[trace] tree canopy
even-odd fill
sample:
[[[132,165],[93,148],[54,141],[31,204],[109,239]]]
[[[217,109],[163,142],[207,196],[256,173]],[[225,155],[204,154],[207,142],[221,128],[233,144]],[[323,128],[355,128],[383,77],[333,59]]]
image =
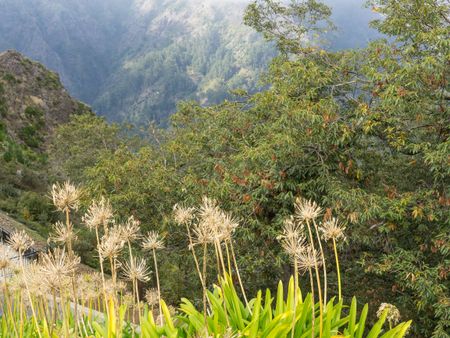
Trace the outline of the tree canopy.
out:
[[[403,316],[414,320],[412,335],[419,337],[448,337],[450,300],[448,296],[450,207],[450,121],[448,103],[450,97],[448,85],[450,53],[449,3],[438,0],[373,0],[369,4],[381,17],[372,24],[387,37],[373,42],[364,49],[331,52],[309,43],[302,36],[323,31],[328,21],[329,9],[317,1],[292,1],[288,6],[272,0],[259,0],[247,7],[245,22],[276,42],[282,54],[273,60],[265,78],[266,90],[251,95],[241,91],[235,99],[214,106],[204,107],[194,102],[181,103],[167,130],[161,130],[153,140],[137,150],[123,145],[109,149],[76,169],[83,172],[84,183],[92,195],[107,194],[122,215],[131,214],[142,220],[144,228],[159,228],[168,235],[171,258],[161,264],[184,279],[162,281],[170,298],[182,297],[181,284],[191,283],[192,263],[185,259],[187,245],[169,216],[173,205],[178,202],[195,205],[203,195],[217,198],[225,208],[240,216],[241,225],[237,232],[240,251],[238,255],[244,279],[252,280],[253,287],[272,286],[289,269],[276,237],[286,216],[292,213],[293,200],[299,196],[316,200],[327,208],[325,218],[332,213],[346,221],[349,232],[343,263],[351,283],[344,285],[344,295],[358,294],[358,299],[375,303],[388,299],[399,306]],[[77,133],[84,123],[82,117],[77,128],[66,126],[59,129],[60,134]],[[88,135],[94,145],[100,135]]]

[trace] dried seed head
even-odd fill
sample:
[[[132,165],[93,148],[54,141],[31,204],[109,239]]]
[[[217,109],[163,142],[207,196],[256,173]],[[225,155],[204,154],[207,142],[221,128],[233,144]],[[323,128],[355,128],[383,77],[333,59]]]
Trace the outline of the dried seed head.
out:
[[[117,292],[124,292],[126,290],[127,286],[127,285],[124,281],[120,280],[118,281],[116,281],[116,288]]]
[[[223,338],[236,338],[241,337],[239,333],[234,333],[232,329],[230,328],[228,328],[223,335]]]
[[[215,337],[211,336],[206,328],[204,328],[200,330],[202,331],[197,331],[193,337],[194,338],[213,338]],[[229,337],[226,332],[223,336],[224,337],[229,338]],[[235,336],[230,336],[233,337]]]
[[[399,311],[397,307],[395,305],[387,303],[382,303],[377,311],[377,317],[380,318],[384,312],[385,311],[387,311],[387,316],[386,318],[390,324],[397,324],[400,320],[401,316]]]
[[[293,217],[291,216],[284,221],[283,227],[283,231],[281,235],[277,237],[280,240],[284,250],[292,258],[290,259],[298,258],[301,253],[305,250],[306,246],[306,241],[305,237],[301,234],[300,227],[295,221]]]
[[[23,230],[21,231],[17,231],[13,233],[10,237],[8,241],[8,243],[12,248],[20,253],[22,253],[29,249],[30,247],[34,245],[34,242],[28,234]]]
[[[320,266],[322,263],[321,257],[319,253],[310,246],[306,246],[304,250],[300,253],[298,255],[298,267],[300,271],[305,272],[315,267],[316,266]]]
[[[222,220],[221,210],[219,208],[216,200],[210,199],[205,196],[202,199],[202,203],[199,209],[199,214],[200,220],[199,224],[201,228],[205,229],[209,228],[209,232],[215,236],[215,240],[221,240],[221,233],[220,228]]]
[[[108,231],[108,233],[103,236],[100,241],[99,252],[101,259],[106,257],[111,258],[117,258],[117,257],[123,248],[125,243],[123,236],[123,231],[121,226],[115,226]]]
[[[63,211],[67,211],[71,209],[74,210],[78,210],[79,206],[80,198],[82,193],[81,189],[70,183],[70,181],[67,181],[62,184],[57,183],[52,185],[51,194],[52,199],[54,204],[58,210]]]
[[[42,263],[41,268],[41,272],[49,278],[55,280],[59,280],[64,277],[72,276],[76,271],[80,263],[80,259],[78,256],[66,254],[65,249],[57,248],[42,255],[41,258]]]
[[[196,242],[208,242],[210,236],[214,236],[213,240],[218,242],[230,239],[234,231],[238,226],[238,222],[229,214],[222,211],[218,205],[216,200],[210,199],[207,197],[202,197],[202,203],[199,209],[199,216],[200,220],[196,231],[203,236],[199,236],[202,240]]]
[[[130,216],[124,225],[122,226],[123,238],[126,241],[133,241],[139,238],[140,236],[139,231],[140,233],[140,221],[136,220],[134,216]]]
[[[33,261],[28,263],[25,267],[22,276],[24,278],[24,282],[26,282],[28,288],[31,293],[38,296],[46,296],[50,289],[47,283],[47,277],[42,271],[42,267]]]
[[[322,232],[323,238],[326,242],[327,241],[331,239],[337,240],[340,239],[345,240],[346,238],[344,234],[345,226],[341,223],[337,220],[339,219],[332,217],[334,218],[328,219],[330,220],[325,221],[319,229]]]
[[[19,272],[15,274],[10,277],[7,283],[11,290],[11,291],[16,292],[22,293],[26,289],[27,285],[22,272],[21,269]]]
[[[220,232],[222,236],[222,240],[230,240],[234,232],[239,225],[239,223],[237,219],[233,218],[232,214],[228,213],[222,212],[222,217],[221,230]]]
[[[177,310],[176,307],[172,306],[174,305],[170,305],[166,308],[168,308],[169,313],[171,316],[175,316],[177,314]]]
[[[115,296],[119,292],[117,286],[117,282],[115,285],[111,279],[107,279],[106,281],[105,279],[105,286],[104,290],[106,294],[107,298],[109,296]]]
[[[145,250],[154,250],[163,249],[164,247],[164,241],[162,237],[155,231],[150,231],[146,235],[142,244],[142,248]]]
[[[138,259],[135,257],[130,257],[130,261],[129,262],[125,262],[123,268],[125,278],[126,278],[131,281],[136,281],[136,280],[144,282],[148,281],[149,279],[150,271],[149,273],[148,268],[144,259]]]
[[[156,289],[153,288],[151,289],[146,290],[145,297],[146,302],[150,305],[148,306],[154,306],[158,304],[159,300],[158,293]]]
[[[215,233],[211,227],[203,222],[201,222],[193,226],[192,232],[193,230],[193,244],[205,244],[214,242],[215,238]]]
[[[302,198],[297,198],[294,204],[295,208],[295,216],[297,220],[301,222],[305,220],[305,221],[312,220],[316,219],[320,214],[322,210],[317,204],[317,203],[311,200],[301,199]]]
[[[58,243],[64,244],[66,243],[75,241],[77,238],[77,236],[74,231],[72,223],[70,223],[67,225],[59,221],[58,222],[54,224],[53,229],[54,233],[53,234],[49,239],[51,241]]]
[[[173,317],[177,314],[177,310],[174,306],[170,305],[168,305],[167,308],[168,311],[170,316]],[[165,323],[166,321],[166,319],[164,315],[161,314],[157,316],[156,322],[160,322]]]
[[[173,215],[174,219],[178,224],[183,225],[189,225],[195,216],[194,217],[195,208],[190,207],[186,207],[182,205],[178,204],[175,204],[173,208]]]
[[[107,296],[114,296],[118,294],[119,293],[123,293],[126,289],[127,286],[125,282],[121,280],[119,280],[114,283],[115,282],[111,279],[106,279],[105,282],[105,291]]]
[[[111,223],[113,216],[113,211],[109,201],[103,197],[98,201],[93,201],[85,215],[83,216],[82,220],[90,230],[92,230],[102,226],[106,229],[107,226]]]

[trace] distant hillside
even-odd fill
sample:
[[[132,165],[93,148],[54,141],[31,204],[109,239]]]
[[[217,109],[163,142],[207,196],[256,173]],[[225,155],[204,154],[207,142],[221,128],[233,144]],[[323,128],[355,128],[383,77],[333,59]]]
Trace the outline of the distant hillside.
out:
[[[14,51],[0,52],[0,209],[15,215],[19,219],[25,222],[42,221],[47,220],[51,212],[50,206],[35,193],[45,193],[48,189],[47,158],[45,151],[50,136],[57,125],[68,122],[71,115],[91,111],[87,106],[71,97],[62,85],[57,74],[45,68],[42,64],[33,61]],[[41,210],[48,210],[48,214],[42,214]],[[41,214],[35,214],[38,209]],[[35,224],[36,230],[39,225]]]
[[[32,0],[1,0],[0,5],[0,50],[15,49],[41,62],[61,75],[62,81],[72,94],[91,105],[95,111],[113,120],[141,123],[150,120],[164,121],[176,108],[176,102],[180,100],[195,99],[205,104],[218,102],[226,98],[230,89],[243,88],[251,91],[258,88],[258,77],[275,54],[275,50],[253,31],[242,23],[243,11],[250,0]],[[372,15],[370,10],[362,10],[364,0],[326,0],[334,9],[334,17],[339,30],[329,35],[331,48],[363,47],[375,34],[366,26]]]
[[[54,126],[68,121],[71,114],[78,113],[88,109],[84,104],[71,98],[60,82],[58,74],[48,70],[41,64],[31,60],[14,51],[0,52],[0,102],[1,126],[3,133],[3,141],[7,138],[22,145],[38,150],[45,143],[45,139]]]
[[[120,63],[101,89],[101,94],[92,102],[95,109],[114,119],[134,121],[159,120],[175,110],[177,100],[195,99],[205,104],[218,102],[226,98],[230,89],[239,88],[253,90],[256,86],[259,74],[264,70],[275,54],[274,50],[253,31],[242,24],[243,3],[193,1],[179,0],[177,1],[146,1],[134,7],[132,16],[134,20],[128,31],[119,42],[119,53],[122,57]]]

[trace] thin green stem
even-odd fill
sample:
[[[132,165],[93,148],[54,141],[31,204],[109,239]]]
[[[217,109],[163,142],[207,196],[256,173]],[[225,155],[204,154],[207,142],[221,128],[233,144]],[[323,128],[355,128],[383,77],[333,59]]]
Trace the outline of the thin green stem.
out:
[[[320,311],[320,328],[319,326],[320,332],[320,338],[322,337],[322,321],[323,317],[322,312],[323,311],[322,296],[321,286],[320,279],[320,275],[317,262],[314,258],[314,265],[316,274],[316,278],[318,287],[319,307]],[[314,256],[316,252],[314,244],[314,240],[309,222],[309,220],[306,220],[308,230],[310,239],[310,242],[312,249]]]
[[[298,257],[294,256],[294,301],[293,318],[292,325],[291,338],[295,337],[294,336],[295,331],[296,315],[298,291],[298,265],[297,258]]]
[[[207,277],[207,244],[205,241],[203,249],[203,283],[206,283]],[[204,316],[205,326],[205,330],[207,330],[207,311],[206,298],[207,300],[206,293],[206,287],[204,284],[203,291],[203,306]]]
[[[251,310],[249,306],[248,300],[246,294],[242,281],[236,258],[234,251],[234,247],[231,238],[230,240],[230,245],[231,253],[236,272],[238,279],[239,284],[245,301],[246,305],[250,312],[250,314],[252,314]]]
[[[40,338],[42,338],[42,337],[37,319],[36,311],[35,311],[32,297],[29,289],[27,280],[25,276],[25,270],[23,260],[23,256],[22,258],[23,253],[19,249],[19,260],[22,271],[23,276],[23,280],[25,284],[25,287],[29,300],[32,313],[35,326],[38,334]]]
[[[311,304],[312,312],[311,316],[312,320],[312,333],[311,337],[314,338],[315,336],[315,302],[314,285],[312,269],[310,268],[309,267],[309,272],[311,288],[311,297],[312,295]]]
[[[321,257],[322,263],[323,275],[324,293],[323,300],[324,306],[326,306],[327,302],[327,279],[326,262],[324,252],[321,241],[319,232],[318,227],[314,219],[313,222],[315,228],[317,240],[318,240]]]
[[[231,280],[232,278],[232,273],[231,264],[229,248],[226,240],[224,241],[226,252],[227,260],[228,272],[230,276]]]
[[[155,271],[157,283],[157,288],[159,304],[160,324],[161,326],[163,323],[162,311],[161,300],[161,296],[160,285],[158,268],[156,256],[156,251],[154,248],[152,251],[153,253],[153,257],[154,261]]]
[[[197,257],[195,251],[189,226],[187,223],[186,226],[189,242],[189,248],[192,253],[197,271],[203,288],[205,288],[206,287],[202,278],[202,273],[201,273]]]
[[[338,254],[336,243],[335,239],[333,237],[333,244],[335,257],[336,263],[337,272],[338,284],[338,296],[339,302],[342,298],[341,287],[341,281],[340,268]]]
[[[99,228],[95,227],[96,238],[97,242],[97,249],[99,256],[99,261],[101,274],[102,284],[102,288],[104,300],[104,305],[106,309],[107,315],[109,318],[109,308],[107,304],[106,285],[104,273],[103,260],[103,258],[99,249],[100,247],[100,241],[98,229]]]

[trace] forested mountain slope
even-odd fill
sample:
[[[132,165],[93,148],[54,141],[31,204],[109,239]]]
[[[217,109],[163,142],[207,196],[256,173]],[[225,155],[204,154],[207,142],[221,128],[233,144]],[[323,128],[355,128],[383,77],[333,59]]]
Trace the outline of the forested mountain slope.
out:
[[[260,36],[242,23],[243,12],[249,1],[241,0],[210,1],[204,0],[63,0],[1,0],[0,5],[0,50],[15,49],[40,62],[60,74],[62,81],[74,96],[93,106],[94,110],[112,120],[140,123],[151,120],[165,121],[168,115],[174,112],[177,100],[195,99],[204,104],[217,103],[227,97],[230,89],[241,88],[252,91],[258,88],[258,78],[276,52],[271,45],[263,41]],[[376,34],[368,28],[367,23],[373,15],[369,9],[362,9],[363,0],[327,0],[333,7],[337,31],[329,34],[329,48],[361,47]],[[344,13],[352,13],[349,19]]]

